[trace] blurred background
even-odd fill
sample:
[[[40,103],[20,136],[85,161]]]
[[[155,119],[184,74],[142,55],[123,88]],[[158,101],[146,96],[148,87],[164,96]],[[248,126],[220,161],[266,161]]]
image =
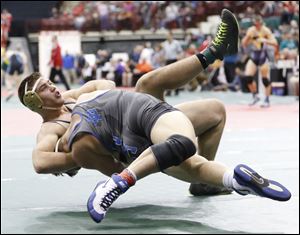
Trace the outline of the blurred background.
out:
[[[51,67],[49,63],[52,49],[52,36],[56,35],[61,48],[62,70],[70,87],[79,86],[90,80],[97,79],[109,79],[115,81],[118,87],[133,87],[143,74],[175,60],[181,59],[199,52],[207,46],[215,32],[220,21],[220,13],[223,8],[229,9],[237,16],[240,26],[240,39],[244,36],[247,30],[252,24],[252,19],[256,13],[261,15],[265,24],[275,36],[278,42],[277,48],[272,47],[268,48],[269,58],[271,67],[270,76],[272,87],[272,94],[278,96],[299,96],[299,1],[183,1],[42,1],[1,1],[1,97],[11,99],[13,85],[6,81],[11,79],[7,73],[9,65],[16,62],[16,53],[21,69],[12,80],[17,83],[25,76],[34,71],[40,71],[45,77],[49,77]],[[205,91],[216,91],[249,92],[246,82],[242,78],[245,65],[249,56],[247,49],[241,47],[237,55],[225,57],[224,61],[215,63],[186,86],[175,91],[175,96],[182,90],[198,92]],[[164,47],[167,39],[180,42],[176,58],[169,58]],[[261,85],[258,74],[255,79]],[[167,95],[173,95],[170,91]]]

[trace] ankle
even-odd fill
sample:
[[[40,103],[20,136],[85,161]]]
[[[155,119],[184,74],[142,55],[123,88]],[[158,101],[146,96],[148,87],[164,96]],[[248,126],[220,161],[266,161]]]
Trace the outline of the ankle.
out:
[[[225,188],[229,189],[233,189],[233,172],[229,171],[226,171],[223,176],[223,180],[222,181]]]
[[[133,172],[127,168],[125,169],[118,175],[122,178],[127,182],[130,187],[134,185],[136,183],[137,179],[136,175],[133,173],[135,172]]]
[[[212,52],[209,48],[208,46],[206,49],[205,49],[200,53],[196,54],[197,58],[198,58],[202,65],[203,69],[205,69],[217,59],[216,55],[213,53]]]
[[[269,100],[269,96],[266,96],[265,98],[265,102],[269,103],[270,101]]]

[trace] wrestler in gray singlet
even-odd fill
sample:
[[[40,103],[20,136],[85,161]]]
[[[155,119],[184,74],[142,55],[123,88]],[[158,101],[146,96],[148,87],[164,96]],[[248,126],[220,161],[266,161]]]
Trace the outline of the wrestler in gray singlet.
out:
[[[152,128],[158,118],[166,112],[177,111],[177,109],[166,103],[147,94],[116,90],[110,90],[88,101],[76,105],[73,110],[72,115],[79,114],[82,120],[73,128],[68,142],[70,150],[75,137],[80,133],[87,133],[92,135],[98,139],[104,146],[108,150],[113,153],[117,152],[119,156],[119,160],[125,163],[130,163],[134,160],[147,148],[154,144],[151,142],[150,133]]]

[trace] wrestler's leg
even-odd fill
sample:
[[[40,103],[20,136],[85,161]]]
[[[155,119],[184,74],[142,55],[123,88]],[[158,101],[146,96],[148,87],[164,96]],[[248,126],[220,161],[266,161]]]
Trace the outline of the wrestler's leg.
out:
[[[159,118],[151,130],[151,140],[154,144],[151,149],[144,157],[144,160],[152,161],[148,168],[145,163],[139,162],[139,158],[134,161],[127,169],[134,173],[137,173],[136,178],[143,177],[150,173],[156,172],[157,168],[179,179],[189,182],[202,182],[218,186],[224,186],[228,188],[233,189],[240,194],[244,195],[251,194],[267,197],[276,200],[284,201],[289,200],[291,194],[287,189],[278,182],[262,178],[259,174],[249,167],[245,165],[239,165],[234,169],[234,173],[230,171],[227,167],[222,164],[215,161],[208,161],[204,158],[196,154],[189,157],[178,165],[171,166],[165,169],[161,169],[158,158],[153,147],[163,143],[175,134],[187,137],[189,140],[194,142],[195,136],[193,127],[188,118],[180,112],[175,111],[175,112],[166,113]],[[155,160],[158,166],[155,167]],[[165,153],[163,151],[159,152],[157,153]],[[181,126],[177,124],[181,122]]]
[[[226,113],[224,105],[216,99],[208,99],[206,100],[202,100],[186,102],[175,106],[178,109],[184,113],[190,120],[193,125],[198,142],[198,154],[204,157],[208,160],[214,160],[216,155],[217,150],[219,145],[224,128],[226,119]]]
[[[259,100],[258,96],[257,95],[257,85],[255,80],[254,79],[255,74],[257,70],[257,67],[255,63],[250,59],[247,62],[245,69],[245,77],[244,77],[246,80],[248,88],[252,94],[253,98],[253,101],[249,104],[252,105],[256,104]]]
[[[213,63],[217,59],[223,60],[224,55],[230,55],[238,53],[238,42],[239,28],[238,23],[234,15],[229,10],[223,9],[221,16],[222,21],[218,29],[218,31],[215,37],[209,46],[200,53],[186,58],[166,66],[153,71],[140,78],[136,85],[136,91],[150,94],[164,101],[164,91],[167,89],[173,89],[184,85],[195,77],[202,71],[207,68],[208,65]]]
[[[202,156],[208,160],[214,160],[216,155],[217,150],[221,139],[225,124],[226,118],[226,113],[224,105],[219,101],[215,99],[209,99],[205,100],[202,100],[187,102],[174,106],[185,114],[191,121],[195,130],[196,135],[198,140],[198,154]],[[228,193],[233,192],[223,187],[217,187],[210,185],[202,183],[192,183],[189,187],[189,191],[192,195],[196,196],[209,195],[214,195]]]
[[[203,69],[201,63],[196,55],[182,59],[176,62],[150,72],[142,76],[138,81],[135,88],[135,91],[150,94],[159,99],[164,100],[164,91],[168,89],[174,89],[180,87],[184,85],[198,75]]]
[[[271,94],[271,89],[270,74],[270,68],[269,63],[263,63],[265,64],[261,65],[260,70],[262,78],[262,81],[265,88],[265,99],[263,104],[262,107],[269,107],[270,105],[269,97]]]
[[[187,117],[181,111],[172,111],[164,114],[160,116],[152,127],[150,135],[153,145],[148,148],[123,171],[119,174],[115,174],[109,179],[105,183],[99,182],[88,200],[88,210],[94,221],[99,222],[103,219],[107,211],[113,202],[123,193],[127,191],[130,187],[134,185],[136,181],[150,174],[155,173],[175,165],[178,165],[188,158],[195,154],[196,150],[196,137],[194,131],[193,126]]]

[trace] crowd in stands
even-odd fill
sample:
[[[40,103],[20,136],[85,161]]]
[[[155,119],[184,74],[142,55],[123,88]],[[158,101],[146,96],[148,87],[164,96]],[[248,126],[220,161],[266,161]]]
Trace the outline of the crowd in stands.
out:
[[[123,29],[136,30],[140,28],[154,30],[161,28],[167,29],[197,27],[195,23],[205,20],[206,16],[216,14],[223,8],[236,9],[237,15],[240,25],[240,37],[242,38],[251,24],[254,15],[259,14],[263,16],[266,24],[273,32],[278,42],[278,47],[270,50],[273,65],[279,60],[299,60],[299,2],[293,1],[224,1],[220,2],[206,1],[124,1],[63,1],[59,8],[52,8],[52,19],[45,19],[44,24],[51,29],[51,24],[57,28],[58,21],[64,31],[68,26],[83,31],[87,31],[91,29],[104,30],[119,30]],[[128,54],[128,60],[120,59],[114,59],[112,51],[100,49],[95,53],[96,64],[90,65],[83,54],[75,55],[67,53],[63,55],[63,65],[62,70],[69,84],[81,84],[94,79],[107,79],[114,80],[117,86],[133,87],[142,75],[152,70],[197,53],[203,50],[213,38],[210,34],[194,33],[187,33],[182,41],[173,38],[171,33],[166,36],[166,40],[161,43],[146,42],[142,44],[137,44],[132,51],[123,52]],[[210,66],[187,86],[189,90],[195,90],[200,83],[201,90],[241,90],[241,79],[248,53],[242,46],[239,54],[225,57],[223,62],[219,61]],[[272,17],[277,17],[276,25]],[[240,8],[245,10],[238,12]],[[267,21],[271,17],[272,21]]]
[[[83,32],[90,31],[115,30],[117,31],[126,30],[150,29],[154,31],[161,28],[168,29],[197,27],[197,23],[205,20],[208,15],[219,15],[219,9],[227,8],[235,12],[241,12],[238,16],[239,20],[245,21],[255,13],[259,13],[264,17],[275,16],[279,16],[282,24],[288,23],[293,19],[294,15],[298,10],[299,5],[295,1],[205,1],[62,1],[59,7],[52,8],[52,18],[42,20],[42,29],[46,30],[57,29],[65,30],[70,29],[76,29]]]
[[[197,53],[203,50],[209,43],[212,39],[211,35],[187,33],[183,40],[169,39],[172,35],[170,32],[166,37],[166,40],[160,43],[152,43],[148,41],[143,44],[137,44],[131,52],[128,52],[128,60],[126,61],[121,59],[117,60],[112,58],[112,53],[108,50],[99,50],[96,54],[96,65],[90,66],[83,56],[73,56],[74,71],[76,71],[76,79],[72,80],[82,83],[92,79],[110,79],[115,81],[118,86],[134,86],[139,78],[144,74],[152,70]],[[225,57],[223,62],[218,61],[201,74],[189,84],[188,89],[193,90],[201,83],[202,89],[213,90],[231,90],[235,91],[241,89],[241,82],[240,77],[242,76],[245,64],[247,60],[248,54],[247,49],[240,47],[240,54]],[[297,61],[299,53],[299,27],[297,21],[291,20],[290,24],[280,24],[278,28],[273,29],[278,42],[278,47],[275,49],[270,46],[270,53],[271,63],[275,64],[276,61],[284,59]],[[241,39],[245,34],[245,30],[241,30]],[[68,65],[64,70],[69,69]],[[67,58],[71,55],[65,55]],[[168,49],[170,45],[172,49]],[[67,80],[71,81],[71,77]]]
[[[80,2],[64,1],[59,8],[52,8],[52,18],[43,20],[42,27],[46,28],[60,27],[66,29],[70,29],[74,28],[81,31],[102,30],[127,30],[150,29],[154,30],[162,28],[167,28],[167,29],[196,27],[196,23],[204,20],[207,15],[212,14],[217,14],[216,10],[221,8],[220,3],[216,3],[208,1],[123,1],[78,1]],[[241,1],[242,6],[247,3]]]

